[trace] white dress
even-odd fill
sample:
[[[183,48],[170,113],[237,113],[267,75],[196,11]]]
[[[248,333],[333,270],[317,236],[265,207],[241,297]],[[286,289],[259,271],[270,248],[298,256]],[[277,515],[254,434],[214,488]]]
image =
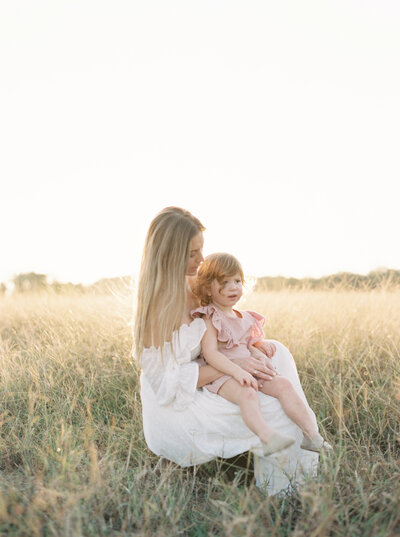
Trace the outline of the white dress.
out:
[[[315,475],[319,455],[299,448],[303,435],[300,429],[286,416],[278,399],[259,393],[261,408],[268,425],[282,433],[297,439],[291,447],[267,457],[262,456],[260,440],[243,422],[238,406],[205,389],[196,389],[199,366],[194,360],[199,356],[201,340],[206,329],[204,319],[196,318],[188,325],[183,325],[173,335],[174,357],[170,343],[165,343],[163,349],[153,347],[144,349],[141,356],[141,393],[144,435],[149,449],[157,455],[162,456],[182,466],[198,465],[218,457],[229,458],[250,450],[254,455],[254,468],[257,486],[265,488],[270,496],[293,485],[301,484],[305,476]],[[295,363],[288,349],[275,340],[276,350],[272,361],[278,372],[292,381],[297,391],[308,405],[300,383]],[[316,415],[310,410],[314,419]]]

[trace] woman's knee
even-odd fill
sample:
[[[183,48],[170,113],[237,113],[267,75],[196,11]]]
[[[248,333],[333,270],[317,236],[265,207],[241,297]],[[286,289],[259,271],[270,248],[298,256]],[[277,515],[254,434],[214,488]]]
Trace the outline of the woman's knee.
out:
[[[284,345],[278,341],[272,340],[276,347],[276,351],[272,357],[272,364],[276,367],[277,371],[282,373],[290,371],[295,367],[295,362],[291,353],[289,349]]]
[[[276,349],[276,353],[285,353],[290,352],[288,348],[280,342],[276,340],[267,340],[269,341],[275,345]]]

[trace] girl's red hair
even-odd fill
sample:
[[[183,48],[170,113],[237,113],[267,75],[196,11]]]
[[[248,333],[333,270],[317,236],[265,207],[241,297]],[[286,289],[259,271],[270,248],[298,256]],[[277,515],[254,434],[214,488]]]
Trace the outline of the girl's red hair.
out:
[[[244,276],[242,268],[238,260],[230,254],[226,253],[215,253],[209,255],[205,258],[198,271],[193,291],[195,295],[199,299],[202,306],[210,304],[212,300],[210,294],[209,295],[212,281],[216,279],[221,284],[225,278],[234,276],[235,274],[239,274],[243,284],[244,282]]]

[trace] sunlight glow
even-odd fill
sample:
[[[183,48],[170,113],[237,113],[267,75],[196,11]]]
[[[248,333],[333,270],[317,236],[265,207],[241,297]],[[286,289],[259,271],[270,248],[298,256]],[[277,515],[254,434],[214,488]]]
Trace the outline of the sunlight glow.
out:
[[[0,223],[2,247],[0,282],[16,273],[35,271],[59,280],[88,283],[97,279],[136,273],[146,230],[151,218],[166,205],[177,205],[189,209],[206,225],[205,253],[227,250],[238,257],[249,275],[321,276],[339,271],[367,272],[379,266],[400,268],[398,241],[399,217],[400,73],[398,66],[400,39],[397,25],[400,9],[398,2],[298,2],[286,0],[278,3],[226,1],[196,4],[181,1],[121,2],[35,2],[6,0],[0,7],[0,49],[4,51],[0,59],[4,82],[0,88],[1,128],[1,200]]]

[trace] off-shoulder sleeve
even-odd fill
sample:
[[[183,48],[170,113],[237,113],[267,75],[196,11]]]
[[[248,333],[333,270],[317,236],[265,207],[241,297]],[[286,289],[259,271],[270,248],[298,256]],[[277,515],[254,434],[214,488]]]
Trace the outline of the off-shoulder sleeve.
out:
[[[224,322],[223,314],[213,305],[212,304],[197,308],[191,311],[191,316],[195,318],[204,316],[206,319],[210,319],[213,325],[217,331],[217,340],[222,343],[224,343],[225,348],[229,349],[239,344],[237,337]]]
[[[197,386],[199,366],[192,358],[192,353],[199,345],[206,329],[205,324],[201,318],[192,322],[190,326],[182,325],[179,331],[174,332],[173,345],[165,343],[162,354],[160,348],[153,347],[144,349],[141,356],[141,366],[144,374],[152,388],[160,405],[165,406],[171,405],[175,410],[183,410],[190,404],[194,397]],[[173,346],[175,353],[171,351]]]
[[[252,345],[256,342],[263,340],[264,338],[263,326],[265,322],[265,318],[263,316],[256,312],[251,311],[247,311],[247,313],[251,315],[254,319],[254,323],[250,337],[249,343],[247,344]]]

